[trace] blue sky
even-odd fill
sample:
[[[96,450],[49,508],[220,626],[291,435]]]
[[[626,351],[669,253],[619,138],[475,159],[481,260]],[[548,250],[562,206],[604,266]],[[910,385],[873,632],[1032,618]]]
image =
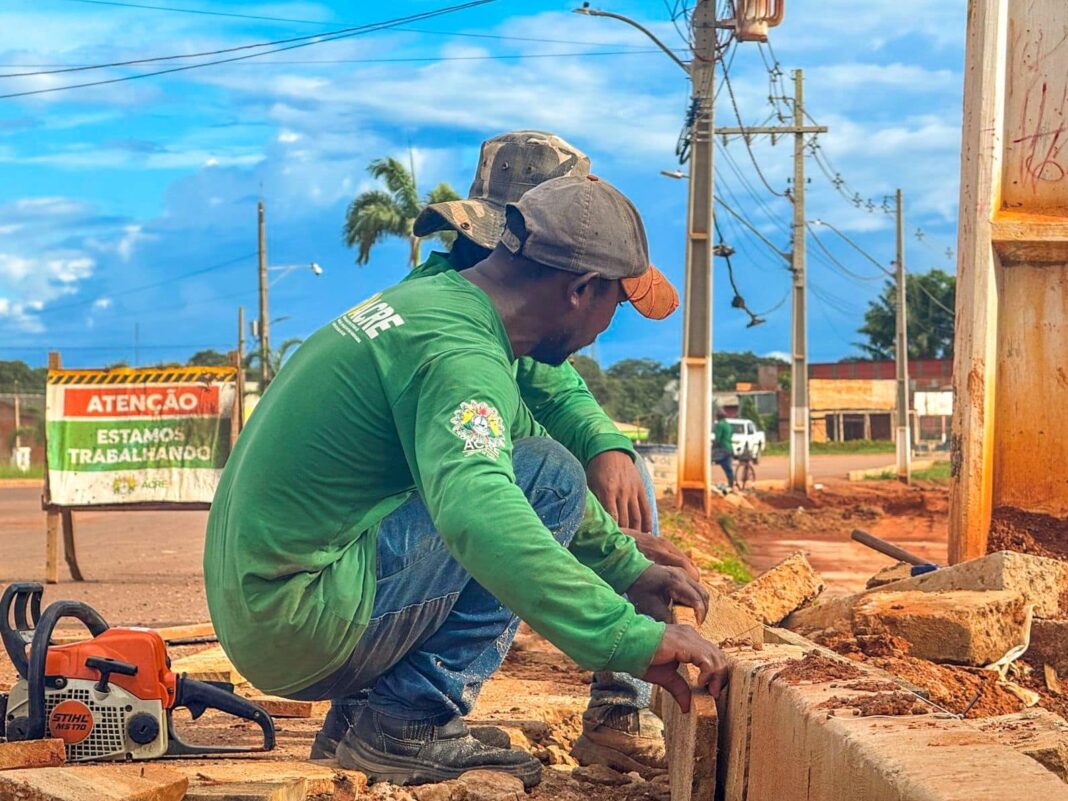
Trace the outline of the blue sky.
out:
[[[197,350],[235,348],[237,306],[253,317],[256,301],[256,201],[267,205],[269,263],[276,266],[317,261],[325,272],[275,273],[271,296],[272,340],[306,336],[344,309],[404,275],[406,245],[396,239],[377,246],[368,265],[359,268],[339,237],[345,208],[354,195],[373,186],[365,167],[373,157],[413,155],[422,191],[443,180],[466,192],[482,139],[508,129],[531,128],[555,131],[590,154],[596,172],[629,194],[645,217],[653,261],[682,286],[686,184],[659,174],[679,167],[673,151],[687,106],[688,82],[680,70],[638,33],[617,22],[570,14],[577,2],[499,0],[488,5],[389,30],[229,64],[95,87],[0,100],[0,358],[43,364],[48,349],[60,349],[66,366],[97,366],[137,356],[142,364],[184,359]],[[830,221],[888,268],[893,255],[893,221],[879,206],[899,185],[906,194],[907,267],[956,269],[944,251],[955,248],[965,0],[791,1],[784,24],[770,33],[782,69],[805,68],[806,109],[831,132],[819,138],[820,160],[847,182],[838,192],[814,158],[808,158],[808,218]],[[448,0],[411,0],[389,3],[132,0],[147,5],[285,19],[274,21],[127,7],[79,0],[4,0],[0,16],[0,95],[148,72],[146,66],[17,77],[18,73],[229,48],[427,12],[448,5]],[[767,324],[747,330],[745,315],[733,309],[724,264],[716,260],[714,308],[714,349],[783,352],[789,348],[788,275],[783,261],[732,218],[720,215],[741,292],[755,311],[771,310]],[[812,360],[834,360],[852,354],[864,308],[881,287],[877,268],[827,228],[815,229],[830,258],[809,238],[809,347]],[[764,187],[741,140],[717,151],[717,190],[775,245],[787,251],[790,204]],[[681,350],[681,313],[663,323],[648,322],[625,308],[596,347],[602,363],[639,355],[673,363]],[[733,54],[731,84],[744,123],[763,123],[770,113],[767,50],[746,42]],[[599,7],[634,16],[675,46],[685,46],[669,19],[670,1],[604,0]],[[790,142],[752,145],[770,189],[782,193],[792,172]],[[738,125],[726,91],[717,102],[717,124]],[[849,203],[844,192],[874,200],[874,211]],[[850,278],[833,260],[872,281]]]

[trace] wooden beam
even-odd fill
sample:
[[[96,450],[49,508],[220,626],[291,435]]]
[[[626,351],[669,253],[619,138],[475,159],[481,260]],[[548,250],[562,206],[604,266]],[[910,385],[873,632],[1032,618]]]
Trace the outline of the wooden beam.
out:
[[[47,584],[57,584],[59,580],[58,571],[58,561],[60,516],[58,512],[48,511],[46,515],[46,554],[45,579]]]
[[[949,562],[954,563],[985,554],[991,514],[995,383],[997,363],[998,263],[992,240],[992,222],[1001,194],[1008,0],[970,0],[965,61],[964,100],[953,385],[955,401],[951,461],[949,532]]]

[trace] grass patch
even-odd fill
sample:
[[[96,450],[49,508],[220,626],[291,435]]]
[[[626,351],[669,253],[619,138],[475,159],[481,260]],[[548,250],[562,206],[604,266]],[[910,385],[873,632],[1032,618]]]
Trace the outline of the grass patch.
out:
[[[729,576],[739,583],[744,584],[749,583],[754,578],[748,566],[738,554],[728,553],[725,552],[718,556],[716,562],[707,566],[712,570]]]
[[[913,479],[926,480],[941,483],[948,483],[951,476],[951,467],[949,461],[938,461],[928,469],[912,472]]]
[[[852,440],[843,442],[810,442],[810,454],[854,454],[877,453],[895,453],[895,444],[891,441]],[[764,455],[787,455],[789,450],[789,443],[786,441],[768,442]]]
[[[897,473],[896,469],[888,469],[876,474],[872,474],[864,476],[864,480],[869,481],[888,481],[897,479]]]
[[[745,557],[749,555],[749,548],[748,544],[740,535],[733,517],[725,512],[717,516],[716,521],[736,551],[740,556]]]
[[[41,464],[31,465],[29,470],[25,472],[18,470],[14,465],[6,464],[0,464],[0,479],[43,479],[44,475],[44,466]]]

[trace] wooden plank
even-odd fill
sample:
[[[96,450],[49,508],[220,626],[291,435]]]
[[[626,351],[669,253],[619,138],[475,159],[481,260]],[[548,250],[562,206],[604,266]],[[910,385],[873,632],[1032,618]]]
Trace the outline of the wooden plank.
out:
[[[992,243],[991,221],[1000,202],[1008,0],[972,0],[969,5],[965,63],[963,136],[962,145],[953,385],[955,399],[952,437],[949,530],[949,562],[955,563],[985,554],[991,514],[998,298],[997,283],[998,263]]]
[[[63,740],[57,739],[36,740],[0,743],[0,771],[15,769],[52,767],[62,765],[65,761],[65,746]]]
[[[282,781],[268,782],[251,781],[247,782],[201,785],[190,788],[185,797],[185,801],[304,801],[308,794],[307,790],[308,782],[302,778],[293,778]]]
[[[46,512],[46,584],[57,584],[59,580],[58,571],[58,561],[60,516],[59,512]]]
[[[671,801],[700,801],[715,798],[719,720],[716,702],[704,689],[695,689],[691,698],[690,712],[683,713],[674,699],[666,692],[661,693],[659,703],[664,722]],[[675,607],[675,622],[697,626],[693,611],[684,607]],[[693,665],[682,665],[680,672],[692,688],[696,683],[699,673]]]
[[[165,642],[215,636],[213,625],[208,623],[193,624],[159,628],[156,629]],[[81,641],[91,638],[87,631],[82,630],[77,632],[63,632],[54,634],[51,640],[54,645],[63,645]]]
[[[324,718],[330,707],[330,701],[304,701],[288,699],[274,696],[261,695],[248,697],[248,700],[262,708],[273,717],[280,718],[319,719]]]
[[[258,782],[271,784],[284,783],[298,779],[306,781],[308,796],[329,795],[348,787],[356,798],[367,787],[367,777],[359,772],[342,769],[333,760],[296,760],[276,761],[258,758],[206,763],[197,761],[175,762],[173,768],[187,776],[195,786],[216,784]]]
[[[235,685],[245,683],[245,679],[231,663],[221,647],[217,645],[192,655],[175,660],[172,665],[172,670],[176,673],[183,673],[193,680],[229,683]]]
[[[88,765],[5,771],[0,772],[0,799],[17,799],[21,801],[182,801],[188,786],[188,779],[179,772],[151,764],[132,764],[128,765]]]
[[[72,513],[70,509],[64,509],[61,513],[64,555],[68,568],[74,581],[80,582],[84,580],[77,558]]]

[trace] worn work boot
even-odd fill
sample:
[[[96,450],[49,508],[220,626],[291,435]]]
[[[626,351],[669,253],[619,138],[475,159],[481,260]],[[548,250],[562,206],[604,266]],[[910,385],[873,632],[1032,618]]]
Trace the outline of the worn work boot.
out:
[[[528,790],[540,782],[542,767],[538,760],[525,751],[487,746],[472,735],[462,718],[457,717],[442,725],[435,725],[426,721],[409,721],[384,715],[365,706],[360,708],[354,723],[342,739],[336,750],[338,762],[343,768],[363,771],[371,781],[386,781],[398,785],[413,785],[438,782],[456,778],[468,771],[481,769],[507,773],[519,778]]]
[[[353,723],[362,704],[354,703],[352,704],[332,704],[326,716],[322,727],[314,739],[310,755],[310,759],[334,759],[339,743]]]
[[[647,709],[640,710],[627,706],[610,706],[586,713],[583,718],[583,732],[572,749],[572,756],[582,765],[603,764],[621,772],[637,771],[643,778],[648,779],[664,772],[667,766],[663,732],[663,723]]]
[[[314,739],[310,754],[310,759],[335,759],[338,745],[355,720],[361,705],[366,704],[366,698],[349,704],[332,705],[326,716],[322,727]],[[483,725],[469,728],[470,734],[484,744],[491,747],[507,749],[511,747],[510,737],[504,730],[494,726]]]

